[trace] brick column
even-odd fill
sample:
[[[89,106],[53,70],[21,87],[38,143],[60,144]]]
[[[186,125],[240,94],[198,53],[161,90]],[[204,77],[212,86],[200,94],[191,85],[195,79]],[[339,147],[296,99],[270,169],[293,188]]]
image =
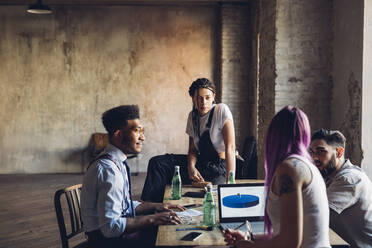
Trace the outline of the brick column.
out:
[[[233,114],[235,127],[237,148],[242,143],[247,135],[253,135],[253,129],[251,119],[254,113],[254,96],[255,92],[252,88],[256,86],[250,80],[251,70],[251,33],[250,10],[248,4],[222,4],[220,9],[221,17],[221,100],[229,106]]]
[[[259,55],[260,59],[259,64],[258,111],[258,178],[264,178],[265,174],[264,167],[264,145],[267,128],[271,120],[275,113],[275,84],[276,76],[275,51],[276,41],[275,43],[276,35],[275,25],[276,17],[276,0],[264,0],[260,2],[260,13],[259,28],[260,34],[259,43],[260,41]]]

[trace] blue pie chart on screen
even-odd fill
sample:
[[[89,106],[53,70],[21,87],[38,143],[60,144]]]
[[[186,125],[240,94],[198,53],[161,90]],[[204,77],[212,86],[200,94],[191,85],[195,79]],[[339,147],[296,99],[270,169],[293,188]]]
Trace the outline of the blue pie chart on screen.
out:
[[[242,194],[234,194],[236,195],[231,195],[224,197],[223,197],[222,201],[224,206],[232,208],[246,208],[255,206],[259,204],[259,197],[255,196],[256,195]]]

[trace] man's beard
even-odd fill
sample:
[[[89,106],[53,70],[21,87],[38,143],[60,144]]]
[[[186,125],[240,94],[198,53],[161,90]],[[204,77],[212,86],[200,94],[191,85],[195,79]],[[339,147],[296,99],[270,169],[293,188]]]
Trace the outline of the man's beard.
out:
[[[336,169],[336,155],[333,155],[331,159],[325,167],[320,171],[322,176],[323,176],[323,178],[327,179]]]

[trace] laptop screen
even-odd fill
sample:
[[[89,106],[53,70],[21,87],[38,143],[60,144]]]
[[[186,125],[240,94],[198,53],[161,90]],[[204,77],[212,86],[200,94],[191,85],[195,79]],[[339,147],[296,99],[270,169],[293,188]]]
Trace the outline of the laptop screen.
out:
[[[249,183],[245,184],[226,184],[218,185],[218,194],[219,214],[220,222],[230,222],[243,221],[247,219],[252,221],[257,220],[262,220],[264,215],[265,205],[265,188],[263,183]]]

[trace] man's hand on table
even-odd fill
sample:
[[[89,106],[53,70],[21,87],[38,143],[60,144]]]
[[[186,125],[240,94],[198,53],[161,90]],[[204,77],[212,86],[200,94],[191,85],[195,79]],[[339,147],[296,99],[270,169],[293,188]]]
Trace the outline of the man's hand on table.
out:
[[[178,216],[174,210],[184,211],[186,208],[178,204],[162,203],[157,203],[155,207],[155,211],[158,212],[153,215],[152,214],[153,220],[153,224],[156,225],[176,225],[181,223],[182,221]]]
[[[151,217],[153,225],[157,226],[158,225],[176,225],[181,223],[181,219],[178,217],[176,213],[172,211],[167,211],[169,212],[160,212],[152,215]]]
[[[162,203],[161,203],[155,207],[155,210],[158,212],[173,212],[173,210],[177,210],[182,211],[186,210],[186,208],[178,204]]]

